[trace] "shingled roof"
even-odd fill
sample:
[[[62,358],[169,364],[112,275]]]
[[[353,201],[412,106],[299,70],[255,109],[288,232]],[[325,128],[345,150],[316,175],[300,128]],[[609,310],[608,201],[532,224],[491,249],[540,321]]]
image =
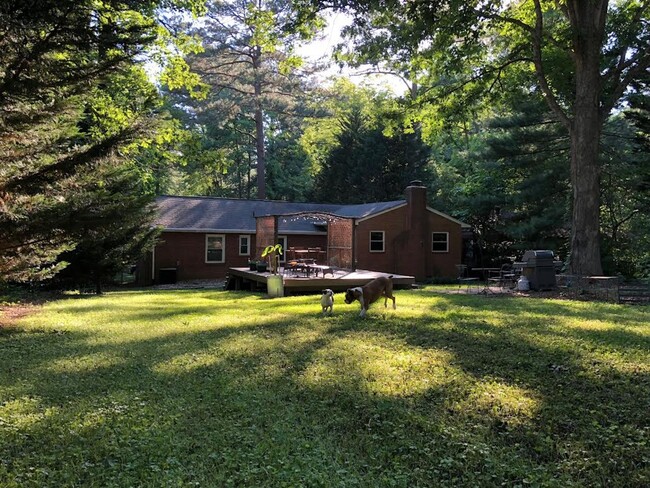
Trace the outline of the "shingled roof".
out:
[[[307,203],[296,203],[279,201],[231,199],[210,197],[195,197],[161,196],[156,199],[158,214],[155,223],[170,231],[207,232],[233,232],[256,233],[256,217],[267,215],[279,215],[278,230],[282,232],[297,233],[323,232],[323,220],[337,217],[361,219],[406,205],[406,200],[350,205]]]

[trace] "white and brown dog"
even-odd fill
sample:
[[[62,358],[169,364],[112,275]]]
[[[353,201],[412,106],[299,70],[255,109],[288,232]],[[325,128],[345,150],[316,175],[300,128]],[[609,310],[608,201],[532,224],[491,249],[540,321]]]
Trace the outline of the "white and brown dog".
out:
[[[395,298],[392,293],[393,289],[392,275],[387,277],[379,277],[371,281],[362,287],[349,288],[346,292],[345,297],[345,303],[350,304],[357,299],[361,305],[361,310],[360,317],[365,317],[369,305],[375,302],[381,297],[385,297],[385,308],[387,305],[387,301],[390,297],[393,303],[393,309],[396,309]]]
[[[334,296],[334,292],[330,289],[324,289],[322,292],[321,302],[322,312],[324,316],[328,311],[331,316],[333,310]]]

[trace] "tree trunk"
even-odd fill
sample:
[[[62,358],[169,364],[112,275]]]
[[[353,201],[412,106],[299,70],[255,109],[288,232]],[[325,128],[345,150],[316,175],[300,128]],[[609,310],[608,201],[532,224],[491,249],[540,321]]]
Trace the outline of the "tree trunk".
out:
[[[573,274],[586,275],[602,275],[600,248],[600,169],[598,159],[598,143],[600,132],[599,113],[592,110],[577,110],[571,134],[571,176],[573,192],[573,201],[570,268]]]
[[[573,202],[570,269],[573,274],[586,275],[602,275],[600,247],[600,176],[599,149],[601,126],[600,101],[600,61],[607,2],[578,2],[570,2],[571,19],[574,30],[574,42],[576,89],[571,127],[571,180],[573,191]]]
[[[265,178],[265,148],[264,139],[263,116],[263,112],[260,103],[256,103],[255,115],[256,133],[257,170],[258,199],[266,199]]]
[[[258,199],[266,199],[265,178],[265,144],[262,103],[262,83],[260,76],[261,49],[256,46],[253,58],[253,67],[255,79],[254,84],[255,109],[256,143]]]

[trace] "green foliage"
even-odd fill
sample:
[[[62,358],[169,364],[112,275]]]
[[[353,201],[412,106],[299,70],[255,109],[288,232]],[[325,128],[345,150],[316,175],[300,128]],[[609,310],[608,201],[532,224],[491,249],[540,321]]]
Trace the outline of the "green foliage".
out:
[[[650,223],[650,98],[642,93],[631,99],[631,106],[624,114],[625,118],[617,117],[606,126],[604,139],[603,164],[603,202],[602,221],[605,241],[606,259],[605,264],[608,269],[613,269],[628,276],[650,277],[650,244],[648,231]]]
[[[178,90],[183,88],[187,89],[188,93],[191,98],[201,100],[206,98],[209,89],[208,85],[202,82],[199,75],[191,71],[189,66],[183,58],[176,56],[169,60],[167,65],[161,75],[160,80],[170,90]]]
[[[503,486],[576,487],[605,485],[615,488],[648,485],[647,377],[650,317],[648,308],[612,304],[521,298],[490,299],[485,297],[438,293],[434,287],[415,291],[397,291],[397,311],[371,307],[366,321],[358,321],[358,307],[337,302],[333,317],[322,318],[317,294],[268,300],[261,295],[202,290],[109,293],[102,297],[71,296],[48,304],[13,328],[0,330],[0,486],[104,486],[429,486],[452,487]]]
[[[161,38],[162,25],[155,16],[158,7],[199,6],[197,1],[147,1],[139,2],[75,0],[5,1],[0,8],[0,24],[4,26],[0,42],[0,254],[0,279],[26,281],[43,279],[58,273],[65,264],[57,256],[78,246],[87,235],[116,229],[94,213],[102,204],[102,193],[111,183],[101,179],[115,172],[155,139],[156,119],[159,103],[156,91],[136,62]],[[139,224],[146,228],[150,223],[143,219]]]
[[[271,136],[268,141],[267,156],[267,195],[270,200],[306,201],[311,192],[313,181],[310,171],[309,159],[306,153],[300,145],[300,137],[288,129]]]
[[[570,188],[568,171],[569,147],[568,135],[562,126],[555,122],[544,105],[537,102],[518,107],[517,113],[487,123],[488,132],[484,140],[485,146],[479,154],[474,167],[468,173],[479,186],[470,190],[468,205],[475,210],[473,223],[496,248],[486,254],[501,257],[521,254],[525,249],[552,249],[561,260],[567,257],[568,234],[567,229]]]
[[[337,137],[337,144],[331,151],[315,178],[313,194],[315,200],[320,201],[340,203],[358,203],[376,201],[383,201],[400,198],[407,184],[414,179],[423,179],[428,158],[428,151],[419,140],[417,135],[400,133],[392,137],[385,136],[380,129],[369,129],[359,111],[341,120],[341,132]]]
[[[91,283],[99,295],[102,291],[102,284],[110,282],[112,277],[124,269],[134,266],[141,259],[145,252],[151,250],[159,233],[158,229],[154,227],[155,209],[152,204],[153,196],[144,192],[132,168],[124,166],[99,175],[93,174],[93,181],[88,184],[87,194],[83,198],[92,203],[84,219],[79,222],[79,236],[75,249],[62,253],[58,261],[67,263],[66,268],[54,278],[53,285],[66,287],[83,287]]]
[[[318,201],[348,203],[391,200],[401,198],[405,187],[413,180],[427,180],[428,148],[423,144],[417,127],[405,128],[403,116],[399,109],[385,94],[366,88],[355,88],[349,81],[339,80],[331,89],[336,95],[324,108],[330,113],[322,117],[312,119],[303,136],[303,146],[310,145],[312,150],[307,152],[313,160],[312,167],[317,168],[314,180],[312,198]]]
[[[283,253],[283,249],[281,244],[267,245],[262,252],[261,257],[263,258],[267,258],[272,275],[273,274],[277,274],[279,266],[280,257]]]
[[[267,178],[267,158],[273,158],[268,138],[277,135],[277,130],[295,129],[299,126],[290,119],[301,119],[301,101],[304,96],[305,86],[297,70],[303,63],[294,51],[294,45],[308,34],[308,25],[318,25],[318,21],[297,26],[293,24],[291,2],[281,1],[250,2],[218,1],[208,3],[207,15],[200,27],[192,27],[194,36],[202,39],[204,50],[185,57],[187,62],[202,79],[206,100],[196,101],[186,93],[172,97],[173,104],[184,106],[185,114],[177,113],[195,135],[196,149],[194,155],[204,159],[201,153],[219,152],[220,156],[221,176],[217,178],[212,165],[199,163],[181,168],[184,178],[181,185],[181,193],[199,190],[206,194],[251,197],[251,181],[260,174]],[[278,156],[276,156],[274,180],[275,188],[269,189],[276,198],[283,185],[278,183]],[[201,176],[210,183],[202,187],[195,179],[201,180]],[[266,196],[266,190],[259,186],[257,191]],[[293,139],[288,136],[279,136],[285,142]],[[173,89],[174,85],[168,84],[168,88]]]

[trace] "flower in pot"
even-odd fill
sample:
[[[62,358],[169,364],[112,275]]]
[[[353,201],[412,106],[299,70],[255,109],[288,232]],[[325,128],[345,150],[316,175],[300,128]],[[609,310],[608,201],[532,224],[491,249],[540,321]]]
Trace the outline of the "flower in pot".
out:
[[[256,271],[257,269],[257,263],[259,263],[255,260],[249,260],[249,270],[252,271]]]

